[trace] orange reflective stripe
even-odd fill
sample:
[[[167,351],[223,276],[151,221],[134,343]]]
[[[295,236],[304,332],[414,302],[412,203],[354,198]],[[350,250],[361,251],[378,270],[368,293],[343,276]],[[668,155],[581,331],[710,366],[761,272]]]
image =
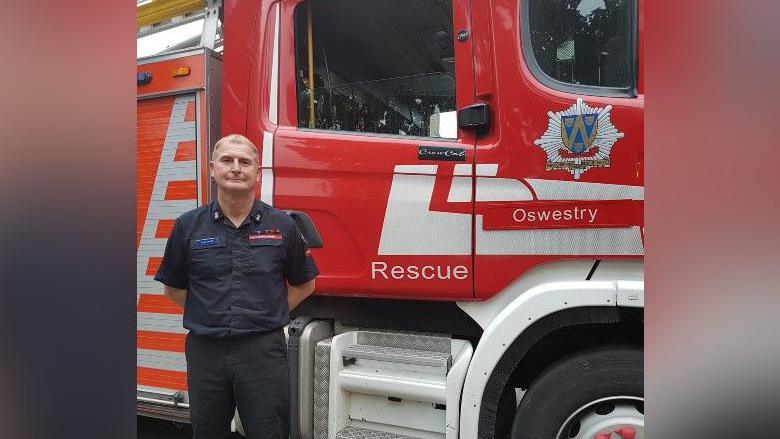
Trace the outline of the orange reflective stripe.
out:
[[[137,333],[137,348],[142,349],[147,349],[172,352],[184,352],[184,343],[185,345],[186,334],[149,331],[141,331],[140,329]]]
[[[136,168],[137,215],[136,222],[136,247],[139,245],[147,213],[164,143],[167,133],[174,100],[173,96],[153,99],[137,101],[137,135]]]
[[[150,257],[148,262],[146,271],[146,275],[150,276],[154,276],[159,268],[160,265],[162,261],[162,257]]]
[[[163,220],[159,220],[157,226],[155,233],[155,238],[169,238],[170,234],[175,223],[175,220],[169,219],[165,219]]]
[[[191,200],[197,198],[197,185],[196,180],[188,180],[186,181],[172,181],[168,183],[164,199],[167,200]]]
[[[176,153],[173,161],[183,161],[196,160],[196,141],[187,141],[185,142],[178,142]]]
[[[187,387],[186,372],[182,372],[157,369],[141,367],[137,367],[137,384],[142,385],[169,389],[186,391]]]
[[[183,309],[163,295],[151,294],[140,294],[137,309],[138,312],[160,313],[165,314],[183,314]]]

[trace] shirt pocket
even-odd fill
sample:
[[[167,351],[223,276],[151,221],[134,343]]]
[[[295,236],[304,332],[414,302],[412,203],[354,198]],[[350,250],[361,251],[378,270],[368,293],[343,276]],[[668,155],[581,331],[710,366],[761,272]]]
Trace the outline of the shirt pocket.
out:
[[[283,241],[279,239],[263,238],[255,239],[248,241],[251,258],[249,262],[249,271],[252,273],[268,273],[281,272],[282,267],[282,263],[284,259],[284,250]]]
[[[190,239],[190,262],[189,267],[190,275],[194,277],[215,278],[228,269],[229,261],[225,236],[203,236],[201,237],[195,237]]]

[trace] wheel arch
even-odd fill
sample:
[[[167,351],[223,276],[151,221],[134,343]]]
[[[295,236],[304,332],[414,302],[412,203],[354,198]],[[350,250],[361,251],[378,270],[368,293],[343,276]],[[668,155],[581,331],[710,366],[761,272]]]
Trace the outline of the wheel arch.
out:
[[[618,307],[619,289],[615,281],[578,281],[572,282],[555,282],[536,286],[517,296],[488,324],[476,349],[465,380],[461,408],[461,432],[467,436],[483,439],[494,438],[497,413],[503,396],[507,394],[507,385],[516,373],[517,368],[528,353],[548,336],[566,328],[618,324],[626,320],[626,314],[641,315],[641,308],[633,308],[634,312]]]
[[[516,406],[514,388],[527,389],[531,382],[550,366],[582,352],[611,345],[642,346],[641,319],[641,309],[612,307],[579,307],[562,310],[546,316],[534,323],[514,340],[498,361],[489,377],[481,400],[479,417],[478,438],[503,437],[511,428]]]

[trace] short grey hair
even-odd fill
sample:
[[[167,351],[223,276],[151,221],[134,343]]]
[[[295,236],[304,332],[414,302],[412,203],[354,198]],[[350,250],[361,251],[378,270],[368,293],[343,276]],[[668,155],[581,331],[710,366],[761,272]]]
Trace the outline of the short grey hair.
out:
[[[219,148],[224,144],[230,143],[237,144],[243,144],[249,146],[252,150],[256,160],[259,164],[259,153],[257,147],[246,137],[242,135],[238,134],[230,134],[223,137],[218,141],[216,143],[213,149],[211,158],[212,162],[216,157],[216,154]]]

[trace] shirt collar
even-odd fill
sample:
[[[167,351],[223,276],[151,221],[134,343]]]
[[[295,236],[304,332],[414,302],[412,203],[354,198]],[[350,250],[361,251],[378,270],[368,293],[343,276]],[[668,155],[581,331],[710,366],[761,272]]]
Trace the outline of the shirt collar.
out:
[[[264,214],[269,206],[265,203],[259,200],[255,200],[252,209],[250,213],[250,220],[257,224],[261,222]],[[221,221],[225,216],[216,200],[211,202],[210,209],[210,217],[213,222]]]
[[[255,200],[252,211],[251,210],[250,217],[255,224],[259,224],[262,220],[265,213],[269,206],[265,203],[259,200]]]

